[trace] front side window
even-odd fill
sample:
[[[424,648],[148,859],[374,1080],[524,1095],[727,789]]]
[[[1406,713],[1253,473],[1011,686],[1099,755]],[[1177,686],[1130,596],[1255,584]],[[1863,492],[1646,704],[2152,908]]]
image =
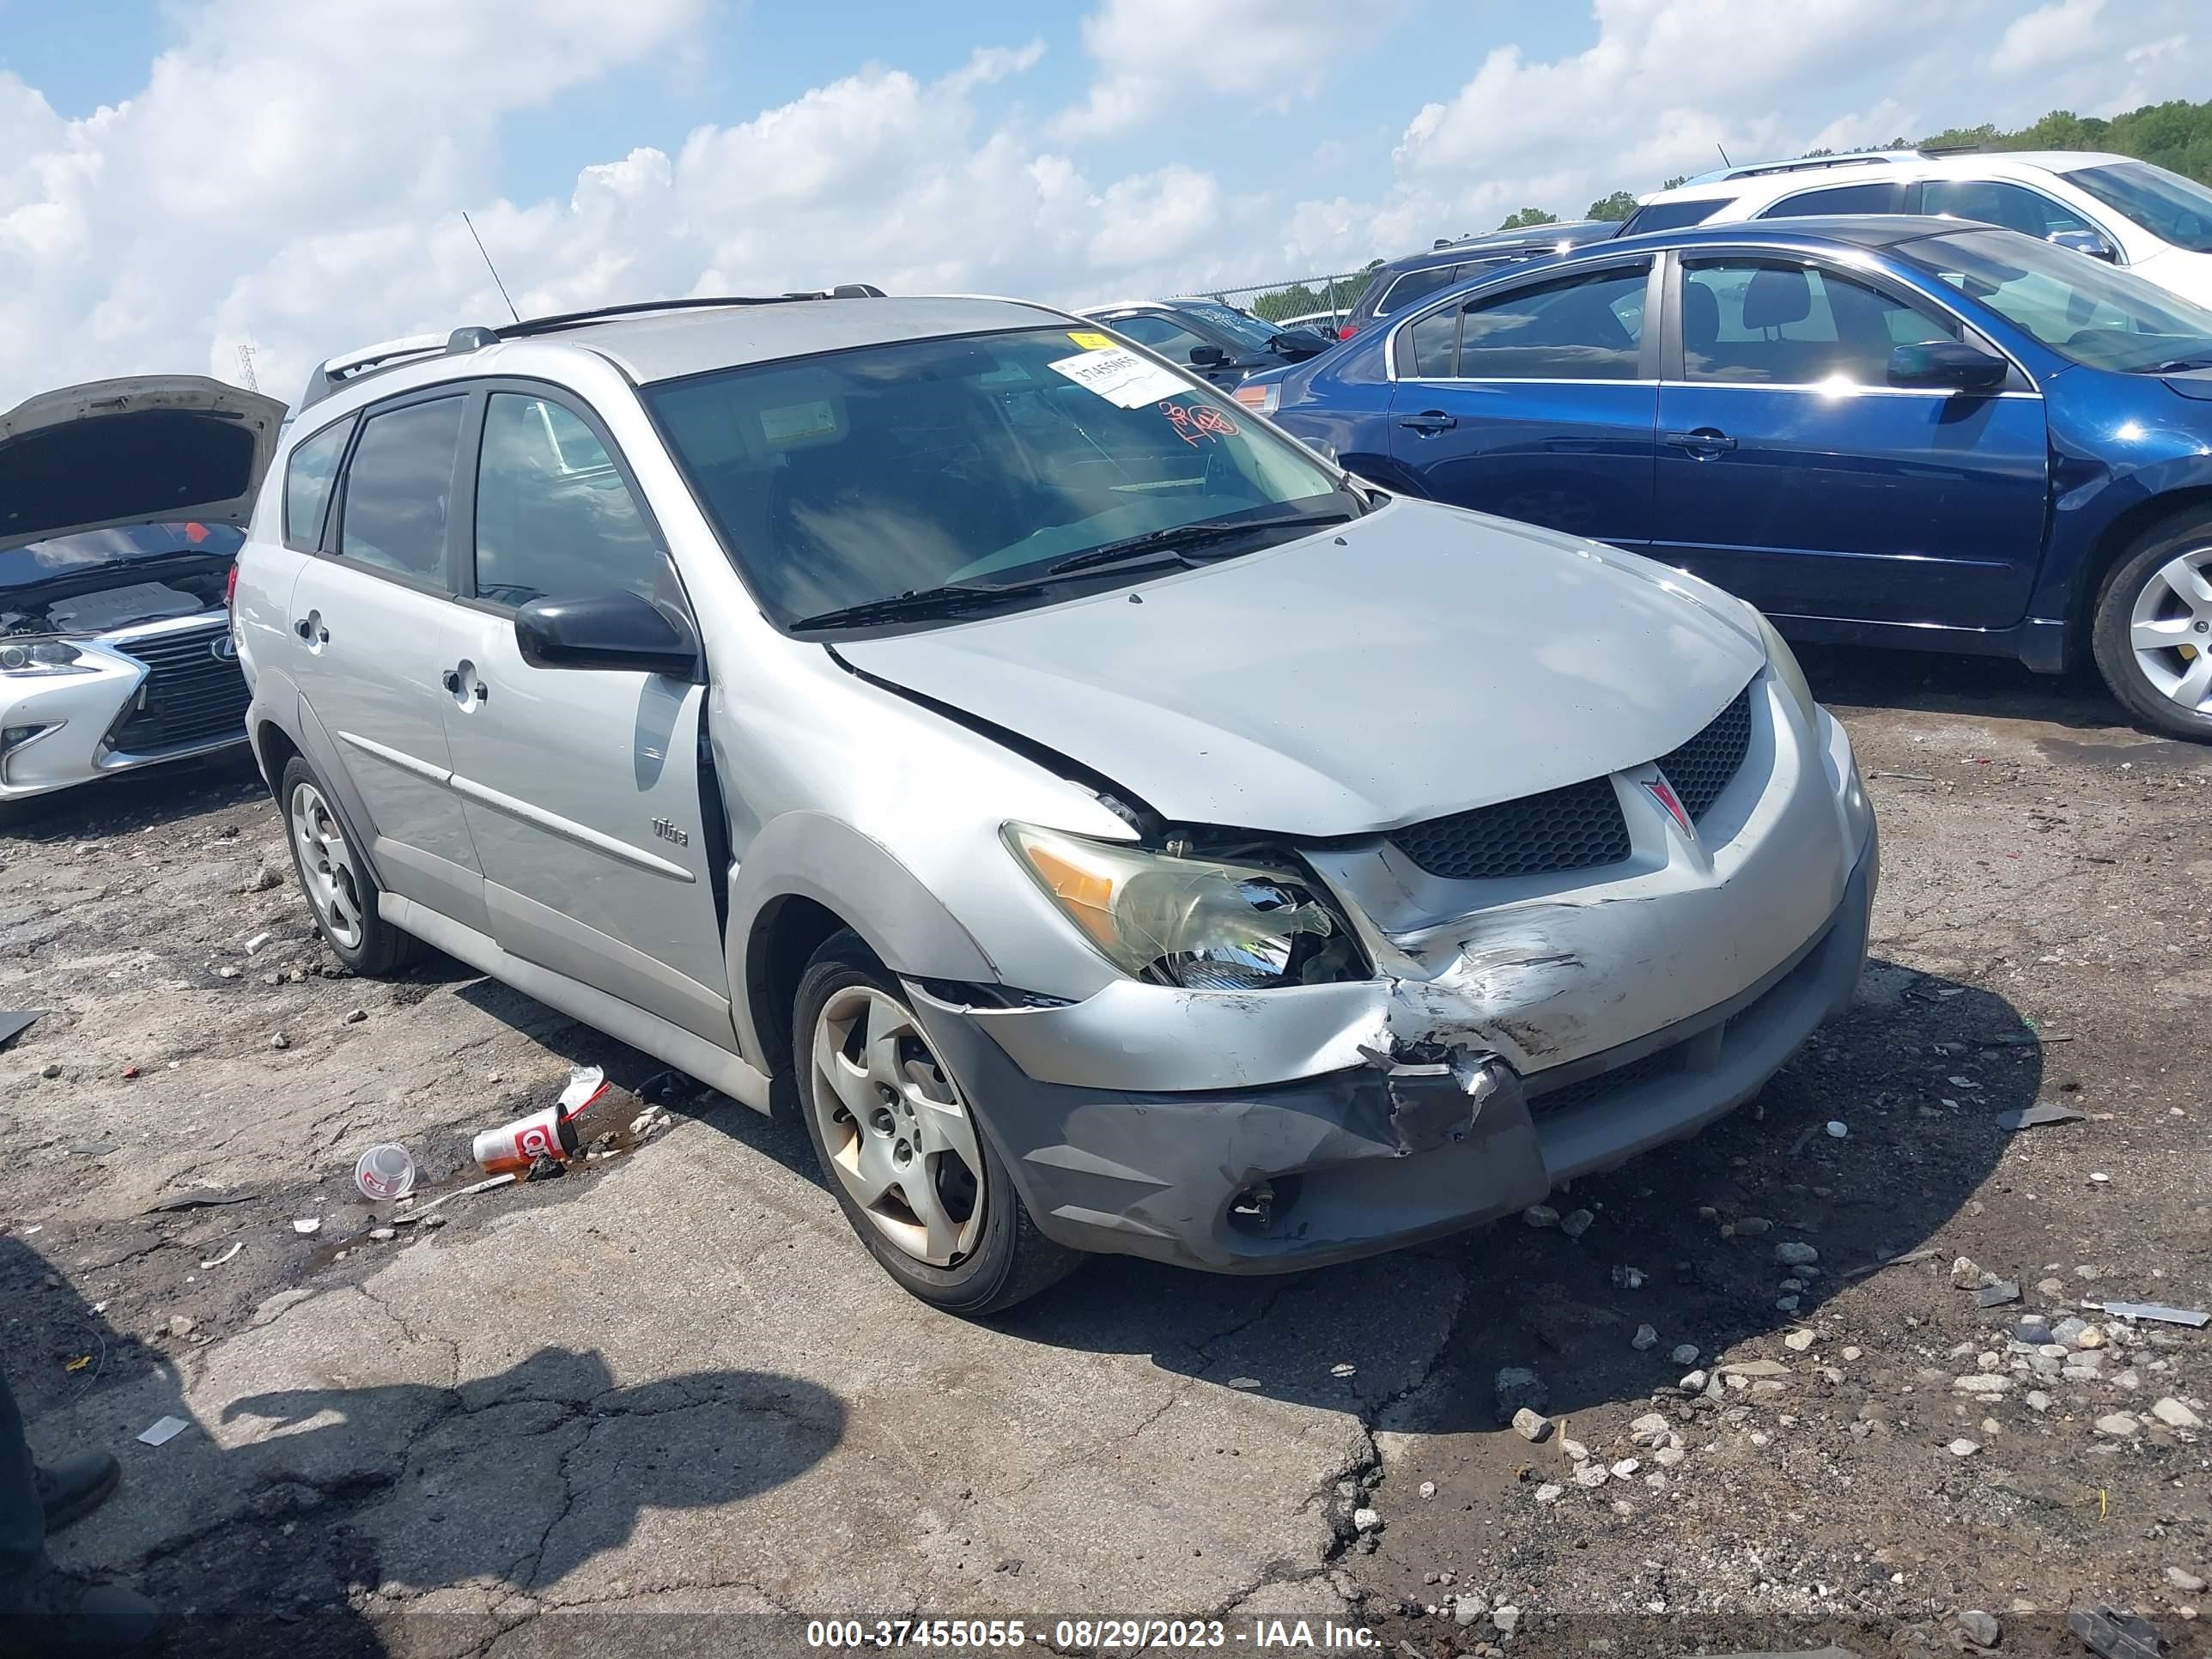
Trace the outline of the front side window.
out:
[[[2098,233],[2076,213],[2040,193],[2013,183],[1991,180],[1929,179],[1923,185],[1922,213],[1976,221],[2011,229],[2040,239],[2062,231]]]
[[[2060,176],[2172,246],[2196,252],[2212,252],[2212,191],[2190,179],[2148,163],[2130,161],[2073,171]]]
[[[642,394],[698,498],[763,607],[786,625],[843,609],[957,586],[964,600],[995,586],[1077,580],[1053,568],[1138,538],[1220,526],[1224,537],[1192,546],[1209,557],[1311,532],[1310,519],[1346,519],[1361,509],[1334,475],[1220,395],[1127,349],[1087,349],[1084,332],[1044,329],[880,345],[722,371],[646,388]]]
[[[1111,326],[1119,333],[1146,346],[1171,362],[1180,364],[1192,363],[1191,351],[1212,343],[1165,316],[1156,313],[1138,313],[1112,320]]]
[[[1992,230],[1963,230],[1914,240],[1894,251],[1994,311],[2042,344],[2079,364],[2118,372],[2166,373],[2212,365],[2212,311],[2154,286],[2142,277],[2062,247]]]
[[[1832,186],[1799,193],[1776,203],[1757,216],[1765,219],[1799,216],[1887,213],[1897,210],[1899,200],[1899,187],[1893,180]]]
[[[1463,307],[1456,372],[1462,379],[1634,380],[1638,374],[1648,264],[1614,268],[1479,299]]]
[[[653,599],[665,586],[665,562],[653,533],[622,475],[596,434],[574,412],[546,398],[501,392],[489,398],[478,472],[475,522],[476,592],[481,599],[516,606],[543,597],[578,597],[623,589]]]
[[[319,544],[325,508],[334,477],[354,423],[349,417],[294,446],[288,459],[283,500],[283,540],[289,544],[312,550]]]
[[[453,396],[368,416],[346,471],[338,549],[341,556],[420,580],[441,582],[446,574],[445,552],[456,458],[465,398]]]
[[[1682,276],[1684,376],[1686,380],[1797,385],[1838,381],[1863,386],[1884,385],[1894,346],[1960,337],[1957,325],[1832,270],[1784,261],[1724,258],[1686,264]]]

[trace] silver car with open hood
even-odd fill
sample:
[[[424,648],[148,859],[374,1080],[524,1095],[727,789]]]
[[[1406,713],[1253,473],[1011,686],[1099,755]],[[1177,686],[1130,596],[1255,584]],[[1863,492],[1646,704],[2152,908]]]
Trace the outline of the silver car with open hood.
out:
[[[1170,364],[1077,317],[1012,301],[888,298],[860,287],[830,294],[635,307],[397,343],[318,371],[259,497],[236,592],[253,740],[325,937],[356,969],[386,971],[430,944],[766,1110],[785,1073],[837,1200],[876,1260],[917,1296],[967,1315],[1006,1307],[1097,1251],[1231,1272],[1284,1271],[1388,1249],[1519,1211],[1563,1182],[1696,1130],[1750,1097],[1856,984],[1876,875],[1875,830],[1847,739],[1759,614],[1707,585],[1623,551],[1375,490]]]
[[[41,394],[0,417],[0,803],[34,796],[155,763],[203,754],[244,741],[246,696],[224,608],[228,581],[253,498],[276,447],[284,410],[276,401],[200,377],[157,376],[102,381]]]

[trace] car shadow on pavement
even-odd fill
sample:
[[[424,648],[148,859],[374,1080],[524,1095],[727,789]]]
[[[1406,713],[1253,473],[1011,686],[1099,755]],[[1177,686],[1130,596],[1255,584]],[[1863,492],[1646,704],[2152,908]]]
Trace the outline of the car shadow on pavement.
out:
[[[2031,720],[2086,730],[2130,727],[2131,719],[2110,694],[2094,669],[2083,665],[2060,675],[2037,674],[2012,659],[1806,644],[1796,649],[1811,689],[1820,702],[1844,711],[1864,708]]]
[[[1436,1434],[1496,1430],[1511,1415],[1496,1395],[1497,1372],[1510,1366],[1534,1370],[1552,1416],[1638,1401],[1717,1358],[1768,1358],[1802,1374],[1813,1369],[1782,1340],[1791,1331],[1817,1328],[1827,1301],[1849,1293],[1863,1270],[1920,1249],[1966,1208],[1997,1166],[2008,1134],[1996,1118],[2035,1103],[2045,1080],[2039,1039],[2001,995],[1875,960],[1852,1010],[1821,1030],[1754,1101],[1705,1132],[1553,1193],[1547,1204],[1563,1216],[1589,1215],[1581,1235],[1519,1218],[1388,1256],[1285,1278],[1224,1278],[1108,1259],[1003,1321],[1009,1332],[1058,1346],[1149,1355],[1162,1369],[1297,1405],[1358,1409],[1384,1426]]]
[[[446,1388],[415,1383],[276,1389],[230,1401],[218,1422],[198,1422],[173,1364],[114,1328],[23,1239],[0,1235],[0,1304],[7,1307],[5,1360],[36,1451],[48,1459],[85,1449],[114,1451],[125,1464],[125,1485],[96,1516],[55,1541],[55,1555],[70,1568],[132,1583],[169,1611],[168,1659],[383,1659],[391,1653],[477,1651],[519,1616],[514,1596],[538,1597],[647,1527],[652,1511],[730,1505],[783,1485],[811,1469],[842,1440],[848,1415],[841,1401],[815,1383],[776,1373],[711,1370],[620,1387],[599,1353],[547,1346],[500,1372]],[[134,1443],[135,1431],[166,1415],[191,1425],[159,1449]]]
[[[12,803],[0,804],[0,842],[54,842],[140,830],[197,812],[268,804],[270,799],[249,751],[244,746],[203,758],[161,764]]]

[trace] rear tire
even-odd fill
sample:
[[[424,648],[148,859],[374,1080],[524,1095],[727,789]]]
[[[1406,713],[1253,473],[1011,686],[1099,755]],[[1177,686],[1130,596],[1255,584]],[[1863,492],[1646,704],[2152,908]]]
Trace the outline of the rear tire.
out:
[[[368,866],[353,847],[331,802],[331,793],[305,757],[295,755],[286,766],[278,786],[278,799],[297,879],[326,945],[349,969],[365,977],[386,977],[421,960],[428,946],[380,915],[378,902],[381,891]]]
[[[2100,588],[2092,629],[2092,647],[2099,669],[2115,696],[2141,724],[2170,736],[2212,743],[2212,519],[2194,515],[2155,526],[2124,553]]]
[[[1084,1255],[1055,1243],[1037,1231],[991,1140],[913,1015],[906,991],[849,929],[825,940],[809,963],[793,1000],[793,1052],[799,1110],[828,1184],[849,1224],[884,1269],[910,1294],[941,1310],[971,1319],[1002,1311],[1045,1290],[1083,1263]]]

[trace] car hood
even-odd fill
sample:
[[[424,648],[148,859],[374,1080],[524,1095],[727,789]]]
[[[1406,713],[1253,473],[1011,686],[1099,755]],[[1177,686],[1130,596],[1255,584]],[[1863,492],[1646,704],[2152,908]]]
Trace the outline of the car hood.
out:
[[[854,669],[1041,744],[1104,776],[1170,819],[1316,837],[1370,832],[1559,787],[1654,759],[1688,739],[1725,708],[1765,661],[1751,611],[1701,581],[1616,550],[1483,515],[1401,499],[1338,529],[1128,588],[951,627],[834,645]]]
[[[71,533],[134,525],[190,520],[245,525],[277,441],[285,406],[275,399],[200,376],[159,375],[101,380],[41,393],[0,416],[0,551]]]

